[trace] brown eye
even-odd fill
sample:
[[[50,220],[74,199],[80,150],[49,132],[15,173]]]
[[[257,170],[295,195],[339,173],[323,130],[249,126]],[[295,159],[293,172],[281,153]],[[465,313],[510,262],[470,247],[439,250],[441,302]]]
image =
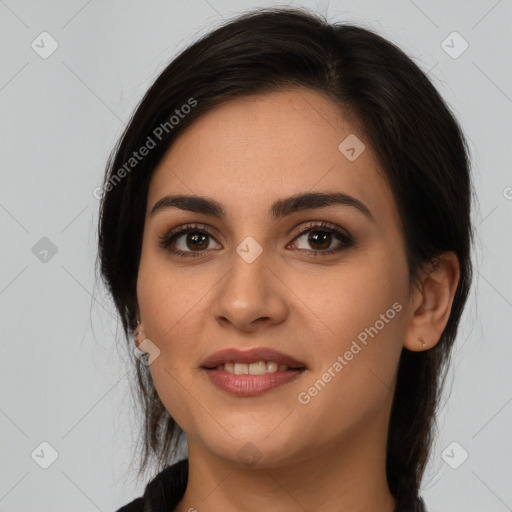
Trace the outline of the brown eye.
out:
[[[204,226],[199,230],[197,225],[185,226],[170,230],[167,234],[161,237],[159,245],[163,248],[168,250],[172,253],[184,257],[196,257],[201,255],[200,253],[212,248],[210,242],[215,239]]]
[[[349,233],[336,227],[332,227],[326,223],[310,225],[308,229],[302,231],[294,240],[294,242],[304,239],[303,243],[307,247],[298,247],[299,250],[305,250],[313,253],[314,256],[332,254],[340,251],[345,248],[351,247],[355,242]],[[334,247],[331,245],[334,243]]]
[[[202,250],[207,249],[209,244],[208,235],[200,232],[191,232],[177,237],[176,240],[178,240],[183,237],[185,237],[184,240],[185,249],[196,250]],[[180,250],[183,250],[183,247],[176,247]],[[177,241],[176,246],[180,245]]]
[[[215,239],[205,226],[195,225],[187,225],[172,229],[166,234],[160,237],[159,245],[163,248],[180,257],[198,257],[212,249],[221,249],[220,244],[211,244]],[[299,251],[306,251],[312,256],[333,254],[353,245],[355,241],[348,232],[324,222],[311,224],[295,237],[293,245],[298,241],[305,239],[304,243],[307,247],[298,247]]]

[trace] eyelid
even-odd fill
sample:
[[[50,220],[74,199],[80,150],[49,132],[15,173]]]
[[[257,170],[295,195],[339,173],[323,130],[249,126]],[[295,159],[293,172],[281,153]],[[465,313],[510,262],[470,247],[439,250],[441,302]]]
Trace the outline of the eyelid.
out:
[[[187,223],[177,226],[173,228],[170,227],[164,230],[164,234],[157,238],[162,239],[168,238],[173,235],[177,235],[185,233],[190,230],[204,231],[208,234],[214,239],[217,235],[218,231],[210,225],[196,222]]]
[[[321,220],[312,220],[302,224],[297,228],[293,240],[306,232],[311,228],[317,228],[320,230],[322,229],[331,230],[344,233],[347,238],[351,238],[350,233],[343,227],[333,223],[327,221]],[[293,233],[295,230],[293,229],[288,233]]]
[[[353,236],[344,228],[336,224],[327,221],[313,220],[300,225],[297,229],[292,239],[287,246],[294,242],[299,238],[315,230],[330,232],[338,239],[342,248],[329,249],[325,250],[303,249],[297,249],[301,252],[309,252],[312,256],[323,255],[327,255],[339,252],[345,248],[353,246],[355,241]],[[191,257],[200,257],[201,253],[207,253],[212,250],[194,251],[183,251],[169,248],[179,237],[195,231],[204,233],[220,245],[215,236],[211,231],[218,231],[208,225],[200,223],[188,223],[167,230],[164,235],[159,236],[159,246],[175,255],[188,254],[182,258]],[[295,230],[292,230],[287,233],[289,234]]]
[[[173,228],[169,228],[165,230],[163,235],[158,236],[160,247],[167,248],[170,244],[172,238],[172,243],[177,238],[190,232],[196,231],[200,232],[204,232],[218,243],[219,243],[216,239],[216,237],[212,231],[218,231],[206,224],[198,223],[192,222],[194,223],[187,223]]]

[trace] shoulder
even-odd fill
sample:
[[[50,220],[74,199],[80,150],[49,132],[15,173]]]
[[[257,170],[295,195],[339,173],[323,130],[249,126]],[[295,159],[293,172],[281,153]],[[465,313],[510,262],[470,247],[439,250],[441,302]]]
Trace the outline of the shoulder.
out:
[[[183,497],[186,488],[188,477],[188,459],[184,459],[170,466],[168,466],[155,476],[146,486],[143,496],[134,500],[120,508],[115,512],[146,512],[164,510],[171,512]]]

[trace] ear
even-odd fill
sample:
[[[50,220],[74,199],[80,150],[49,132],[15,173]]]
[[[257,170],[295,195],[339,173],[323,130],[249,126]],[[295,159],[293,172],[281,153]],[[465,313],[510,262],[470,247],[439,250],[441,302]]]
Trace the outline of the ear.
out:
[[[410,299],[411,314],[404,341],[404,348],[413,351],[427,350],[437,344],[445,328],[449,318],[454,297],[460,277],[460,267],[458,259],[453,251],[449,251],[436,258],[430,264],[430,271],[424,272],[418,287],[414,288]]]
[[[135,312],[136,320],[137,324],[136,325],[134,333],[134,341],[136,346],[138,347],[139,345],[145,337],[143,324],[142,321],[138,304],[137,303]]]

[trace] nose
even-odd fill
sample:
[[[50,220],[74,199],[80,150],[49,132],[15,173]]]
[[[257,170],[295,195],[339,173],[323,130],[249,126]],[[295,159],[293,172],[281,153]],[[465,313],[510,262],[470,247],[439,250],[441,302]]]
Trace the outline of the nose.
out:
[[[266,254],[264,250],[255,260],[249,263],[234,250],[231,260],[231,268],[215,289],[212,307],[212,314],[215,320],[222,326],[246,332],[252,332],[265,326],[277,325],[283,322],[288,314],[289,304],[286,298],[286,287],[278,277],[279,273],[270,256]]]

